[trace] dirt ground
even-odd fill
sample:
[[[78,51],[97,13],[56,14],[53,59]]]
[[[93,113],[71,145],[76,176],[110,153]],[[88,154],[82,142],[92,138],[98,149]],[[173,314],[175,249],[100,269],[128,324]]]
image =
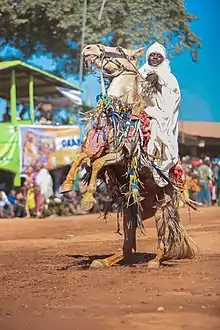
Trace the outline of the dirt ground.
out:
[[[146,261],[155,250],[156,235],[153,220],[149,220],[145,225],[147,230],[146,236],[138,235],[138,254],[132,265],[116,265],[110,269],[89,269],[88,265],[95,258],[100,258],[115,252],[122,246],[122,237],[115,233],[116,225],[116,218],[113,214],[108,220],[107,224],[96,215],[90,215],[67,218],[54,218],[38,220],[15,219],[9,220],[0,220],[0,330],[42,330],[46,329],[63,330],[84,330],[88,329],[101,330],[134,330],[169,330],[185,329],[189,330],[220,329],[220,208],[213,208],[207,209],[201,209],[200,213],[192,213],[192,219],[190,224],[186,208],[181,210],[182,217],[190,234],[197,244],[199,249],[194,260],[177,261],[166,263],[158,270],[149,270],[146,266]]]

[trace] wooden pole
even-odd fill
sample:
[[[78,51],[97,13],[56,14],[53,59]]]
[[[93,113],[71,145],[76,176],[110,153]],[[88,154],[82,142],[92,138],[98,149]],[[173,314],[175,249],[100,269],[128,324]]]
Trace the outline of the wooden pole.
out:
[[[80,61],[80,67],[79,76],[80,86],[81,88],[83,77],[83,59],[82,54],[81,54],[84,47],[85,41],[86,22],[87,8],[87,0],[84,0],[83,15],[82,29],[81,40],[81,44]]]
[[[99,14],[98,19],[99,20],[101,20],[104,8],[106,0],[103,0],[102,3]]]
[[[17,121],[17,116],[16,111],[17,113],[16,95],[16,77],[15,70],[12,70],[11,75],[11,80],[10,95],[10,99],[11,117],[11,121],[12,125],[16,125]]]
[[[11,78],[10,95],[10,99],[11,117],[11,123],[14,127],[16,130],[16,134],[19,134],[17,130],[18,129],[17,124],[17,111],[16,92],[16,75],[15,70],[12,70],[11,74]],[[14,180],[14,186],[16,187],[21,185],[20,170],[20,165],[18,169],[15,173]],[[19,152],[18,148],[17,151],[18,152]],[[19,146],[18,147],[19,149]]]
[[[35,119],[34,116],[34,79],[33,74],[32,72],[29,76],[29,99],[30,115],[30,119],[33,125]]]

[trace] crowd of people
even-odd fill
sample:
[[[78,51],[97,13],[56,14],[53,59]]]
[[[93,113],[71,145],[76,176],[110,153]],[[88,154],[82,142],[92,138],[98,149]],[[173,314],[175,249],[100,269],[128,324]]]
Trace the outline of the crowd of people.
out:
[[[0,218],[25,217],[29,218],[34,217],[40,218],[42,217],[67,216],[81,214],[86,214],[81,205],[82,196],[85,192],[86,186],[81,179],[85,173],[83,167],[79,172],[77,180],[75,181],[74,188],[71,192],[62,195],[58,192],[54,192],[53,180],[48,170],[39,163],[34,167],[28,167],[25,180],[21,188],[17,191],[13,190],[7,195],[4,190],[0,190]],[[210,206],[215,205],[220,205],[220,160],[213,160],[209,157],[197,158],[193,158],[189,156],[184,156],[181,161],[185,173],[186,183],[186,193],[189,198],[200,205]],[[97,186],[96,198],[97,202],[93,208],[92,212],[104,212],[107,210],[115,211],[118,205],[111,206],[111,199],[107,193],[107,188],[104,181],[98,180]]]
[[[182,166],[185,172],[186,178],[186,191],[190,199],[201,205],[211,206],[214,205],[220,205],[220,159],[212,159],[208,156],[197,158],[188,156],[182,157]]]
[[[86,214],[81,205],[82,196],[85,191],[86,187],[84,183],[79,179],[83,174],[83,168],[79,173],[77,180],[75,181],[74,188],[71,192],[63,195],[58,192],[60,191],[55,191],[52,177],[48,170],[39,163],[37,163],[35,167],[28,166],[25,180],[21,188],[17,191],[13,190],[7,195],[4,190],[0,190],[0,218],[26,217],[28,218],[35,217],[40,218],[44,217],[67,216],[81,214]],[[98,180],[98,186],[96,196],[97,203],[93,207],[92,212],[104,212],[110,208],[113,212],[115,207],[111,208],[111,200],[107,193],[107,187],[103,181]]]
[[[42,103],[37,103],[35,107],[35,115],[34,122],[35,124],[44,125],[68,125],[70,121],[70,116],[69,112],[64,109],[66,108],[54,109],[51,103],[44,102]],[[28,105],[22,104],[17,104],[17,114],[16,118],[18,121],[25,120],[30,120],[30,108]],[[9,104],[7,104],[5,108],[5,111],[2,116],[2,121],[0,118],[0,121],[5,122],[3,123],[10,122],[11,122],[11,112]]]

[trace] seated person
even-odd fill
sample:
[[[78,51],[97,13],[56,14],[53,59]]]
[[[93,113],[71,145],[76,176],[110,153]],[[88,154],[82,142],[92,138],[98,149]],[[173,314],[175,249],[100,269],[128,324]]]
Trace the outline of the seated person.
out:
[[[25,204],[26,202],[24,197],[21,191],[16,194],[16,198],[17,202],[16,201],[15,216],[18,217],[24,217],[26,215],[25,210]]]
[[[175,77],[171,72],[170,66],[164,46],[156,42],[150,46],[146,54],[146,62],[139,70],[143,79],[142,81],[141,92],[145,100],[146,106],[145,111],[151,118],[151,135],[146,150],[151,159],[160,171],[168,178],[170,169],[176,165],[178,161],[178,115],[181,95],[178,83]],[[160,176],[155,169],[154,174],[154,178],[157,184],[162,187],[167,185],[167,181]]]
[[[16,193],[14,190],[12,190],[9,195],[8,197],[8,201],[9,201],[13,209],[14,214],[15,214],[16,204],[17,204]]]
[[[39,114],[39,124],[45,124],[49,125],[52,124],[52,108],[51,104],[42,104],[42,103],[37,106],[37,107]]]
[[[5,192],[4,191],[0,191],[0,218],[10,217],[14,217],[13,207],[9,201],[7,196]]]
[[[6,111],[3,115],[3,122],[10,122],[11,121],[10,108],[11,107],[7,106]]]

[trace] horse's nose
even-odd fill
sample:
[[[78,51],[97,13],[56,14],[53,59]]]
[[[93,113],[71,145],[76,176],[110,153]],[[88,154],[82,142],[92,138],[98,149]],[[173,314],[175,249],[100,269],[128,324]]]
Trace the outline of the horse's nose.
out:
[[[86,49],[87,50],[91,49],[91,46],[87,46]]]

